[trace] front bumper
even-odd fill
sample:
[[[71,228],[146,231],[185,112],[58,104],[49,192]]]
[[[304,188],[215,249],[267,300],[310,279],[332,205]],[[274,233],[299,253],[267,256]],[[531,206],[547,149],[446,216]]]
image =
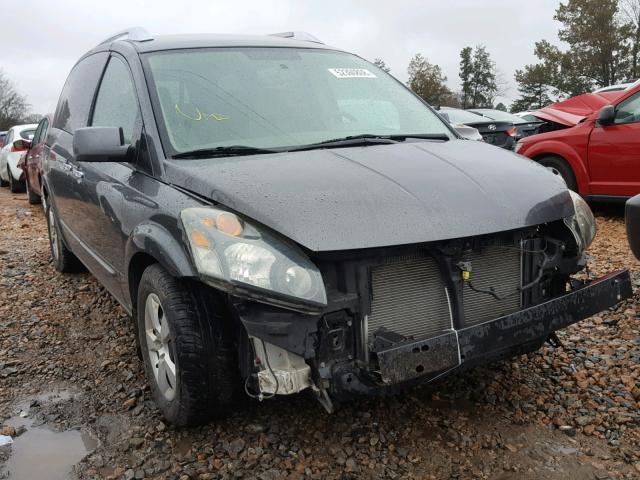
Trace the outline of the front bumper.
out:
[[[333,380],[338,389],[347,392],[372,394],[384,392],[392,386],[425,383],[441,377],[454,371],[538,349],[555,331],[568,326],[613,306],[632,295],[632,290],[629,272],[625,270],[612,273],[591,282],[559,297],[500,318],[477,325],[450,332],[440,336],[419,341],[409,340],[376,353],[379,368],[374,377],[350,365],[334,371]]]

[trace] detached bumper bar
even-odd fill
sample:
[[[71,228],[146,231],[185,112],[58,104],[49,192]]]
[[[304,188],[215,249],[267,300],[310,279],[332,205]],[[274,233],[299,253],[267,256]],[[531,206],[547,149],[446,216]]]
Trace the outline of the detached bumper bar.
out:
[[[426,382],[442,376],[456,369],[479,364],[535,349],[555,331],[568,326],[613,306],[632,295],[632,290],[629,272],[625,270],[611,273],[562,296],[546,302],[482,324],[455,331],[430,339],[405,343],[377,352],[383,384],[395,384],[413,381]]]

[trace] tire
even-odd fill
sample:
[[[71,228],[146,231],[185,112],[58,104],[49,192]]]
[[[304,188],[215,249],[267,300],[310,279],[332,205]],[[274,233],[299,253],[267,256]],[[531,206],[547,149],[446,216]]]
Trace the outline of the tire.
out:
[[[84,267],[77,257],[69,250],[65,243],[60,230],[54,208],[49,203],[47,198],[43,196],[43,207],[49,235],[49,241],[53,265],[59,272],[66,273],[71,273],[83,271]]]
[[[27,180],[25,180],[26,192],[27,192],[28,200],[29,204],[34,205],[41,203],[41,197],[33,192],[31,189]]]
[[[577,182],[573,171],[569,164],[562,158],[554,156],[547,156],[539,159],[538,161],[541,165],[553,170],[562,177],[569,189],[578,192]]]
[[[15,180],[12,174],[8,165],[7,166],[7,175],[8,173],[10,191],[13,193],[23,193],[25,190],[25,183],[26,182],[22,181]]]
[[[9,186],[9,182],[5,180],[0,176],[0,187],[7,187]]]
[[[196,425],[206,423],[212,418],[228,415],[240,385],[237,358],[237,349],[230,340],[232,336],[229,327],[227,309],[214,292],[198,285],[175,279],[156,263],[145,270],[139,283],[136,312],[138,336],[153,400],[167,421],[176,426]]]

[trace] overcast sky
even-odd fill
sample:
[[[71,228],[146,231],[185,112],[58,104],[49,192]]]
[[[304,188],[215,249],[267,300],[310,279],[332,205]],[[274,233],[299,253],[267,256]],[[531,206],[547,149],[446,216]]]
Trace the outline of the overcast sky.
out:
[[[458,66],[460,49],[468,45],[484,44],[511,87],[505,101],[518,97],[513,75],[516,69],[535,60],[533,54],[534,42],[543,39],[557,42],[558,23],[552,19],[559,0],[360,0],[233,0],[159,0],[153,1],[131,0],[28,0],[19,3],[18,8],[4,8],[0,14],[0,67],[27,97],[34,113],[46,113],[54,110],[59,93],[69,71],[79,56],[110,35],[129,26],[141,25],[153,34],[209,32],[259,34],[293,30],[308,31],[328,44],[359,54],[367,59],[382,58],[397,78],[406,82],[406,68],[411,57],[418,52],[442,67],[452,89],[459,90]]]

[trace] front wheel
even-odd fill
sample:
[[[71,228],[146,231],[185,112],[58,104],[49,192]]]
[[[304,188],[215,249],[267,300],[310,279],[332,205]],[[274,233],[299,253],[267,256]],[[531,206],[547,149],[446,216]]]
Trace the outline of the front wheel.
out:
[[[553,156],[548,156],[540,159],[538,161],[541,165],[546,167],[562,177],[569,189],[578,193],[576,180],[572,169],[568,163],[564,159]]]
[[[187,286],[173,277],[158,264],[148,267],[143,273],[138,290],[137,309],[137,325],[139,342],[153,399],[167,421],[177,426],[185,426],[205,423],[214,416],[221,416],[228,412],[235,395],[239,377],[235,349],[225,329],[226,310],[222,302],[202,287],[193,285]]]

